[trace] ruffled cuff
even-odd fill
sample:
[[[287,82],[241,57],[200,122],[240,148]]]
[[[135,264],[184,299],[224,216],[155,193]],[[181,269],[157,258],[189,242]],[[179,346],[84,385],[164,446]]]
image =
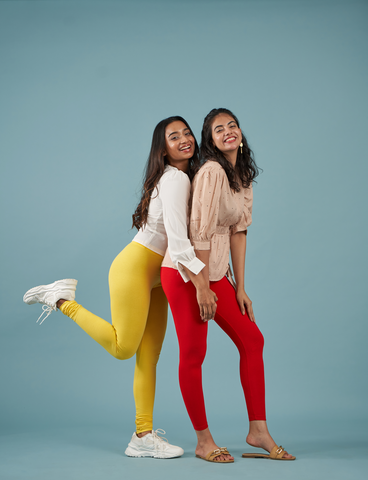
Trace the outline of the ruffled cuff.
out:
[[[244,232],[245,235],[247,235],[247,227],[244,227],[244,225],[237,225],[230,230],[230,234],[233,235],[239,232]]]

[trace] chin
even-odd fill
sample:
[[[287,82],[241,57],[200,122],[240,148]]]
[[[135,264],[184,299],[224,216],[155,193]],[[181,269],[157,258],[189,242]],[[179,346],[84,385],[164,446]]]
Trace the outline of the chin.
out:
[[[236,146],[232,147],[229,147],[224,150],[224,152],[229,152],[237,150],[239,147],[240,146]]]

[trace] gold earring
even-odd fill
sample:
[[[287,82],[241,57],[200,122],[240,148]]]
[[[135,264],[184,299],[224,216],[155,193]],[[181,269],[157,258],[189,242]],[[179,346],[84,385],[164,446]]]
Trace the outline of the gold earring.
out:
[[[242,146],[243,148],[243,144],[241,141],[240,146],[241,155],[243,153]]]

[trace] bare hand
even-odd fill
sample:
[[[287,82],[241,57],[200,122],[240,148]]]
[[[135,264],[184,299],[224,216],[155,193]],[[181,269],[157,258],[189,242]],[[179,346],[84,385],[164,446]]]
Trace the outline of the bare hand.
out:
[[[206,288],[197,289],[197,301],[199,306],[201,318],[204,322],[214,318],[216,311],[217,307],[216,303],[218,299],[216,295],[209,287],[204,287]]]
[[[245,313],[246,310],[251,321],[255,323],[255,319],[252,306],[252,302],[247,295],[244,290],[239,290],[236,294],[237,301],[241,312],[243,316]]]

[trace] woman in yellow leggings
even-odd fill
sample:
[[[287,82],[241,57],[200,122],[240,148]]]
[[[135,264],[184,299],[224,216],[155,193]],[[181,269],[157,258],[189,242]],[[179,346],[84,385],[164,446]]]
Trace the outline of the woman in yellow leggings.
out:
[[[169,117],[158,124],[154,130],[151,149],[147,164],[141,200],[133,216],[133,225],[139,229],[133,240],[113,261],[109,274],[112,324],[93,314],[74,301],[77,280],[67,279],[57,281],[52,284],[35,287],[25,293],[23,300],[26,304],[43,303],[43,312],[38,320],[41,324],[53,310],[59,309],[76,323],[90,336],[116,358],[123,360],[137,354],[133,388],[136,407],[136,430],[125,452],[129,456],[141,457],[170,458],[181,456],[185,451],[165,441],[152,428],[155,391],[156,368],[166,330],[167,314],[167,301],[160,282],[160,266],[167,247],[174,263],[185,281],[192,280],[197,290],[197,298],[202,319],[214,318],[216,296],[209,288],[202,271],[204,264],[197,258],[187,236],[187,208],[189,197],[188,185],[198,169],[198,145],[187,122],[181,117]]]

